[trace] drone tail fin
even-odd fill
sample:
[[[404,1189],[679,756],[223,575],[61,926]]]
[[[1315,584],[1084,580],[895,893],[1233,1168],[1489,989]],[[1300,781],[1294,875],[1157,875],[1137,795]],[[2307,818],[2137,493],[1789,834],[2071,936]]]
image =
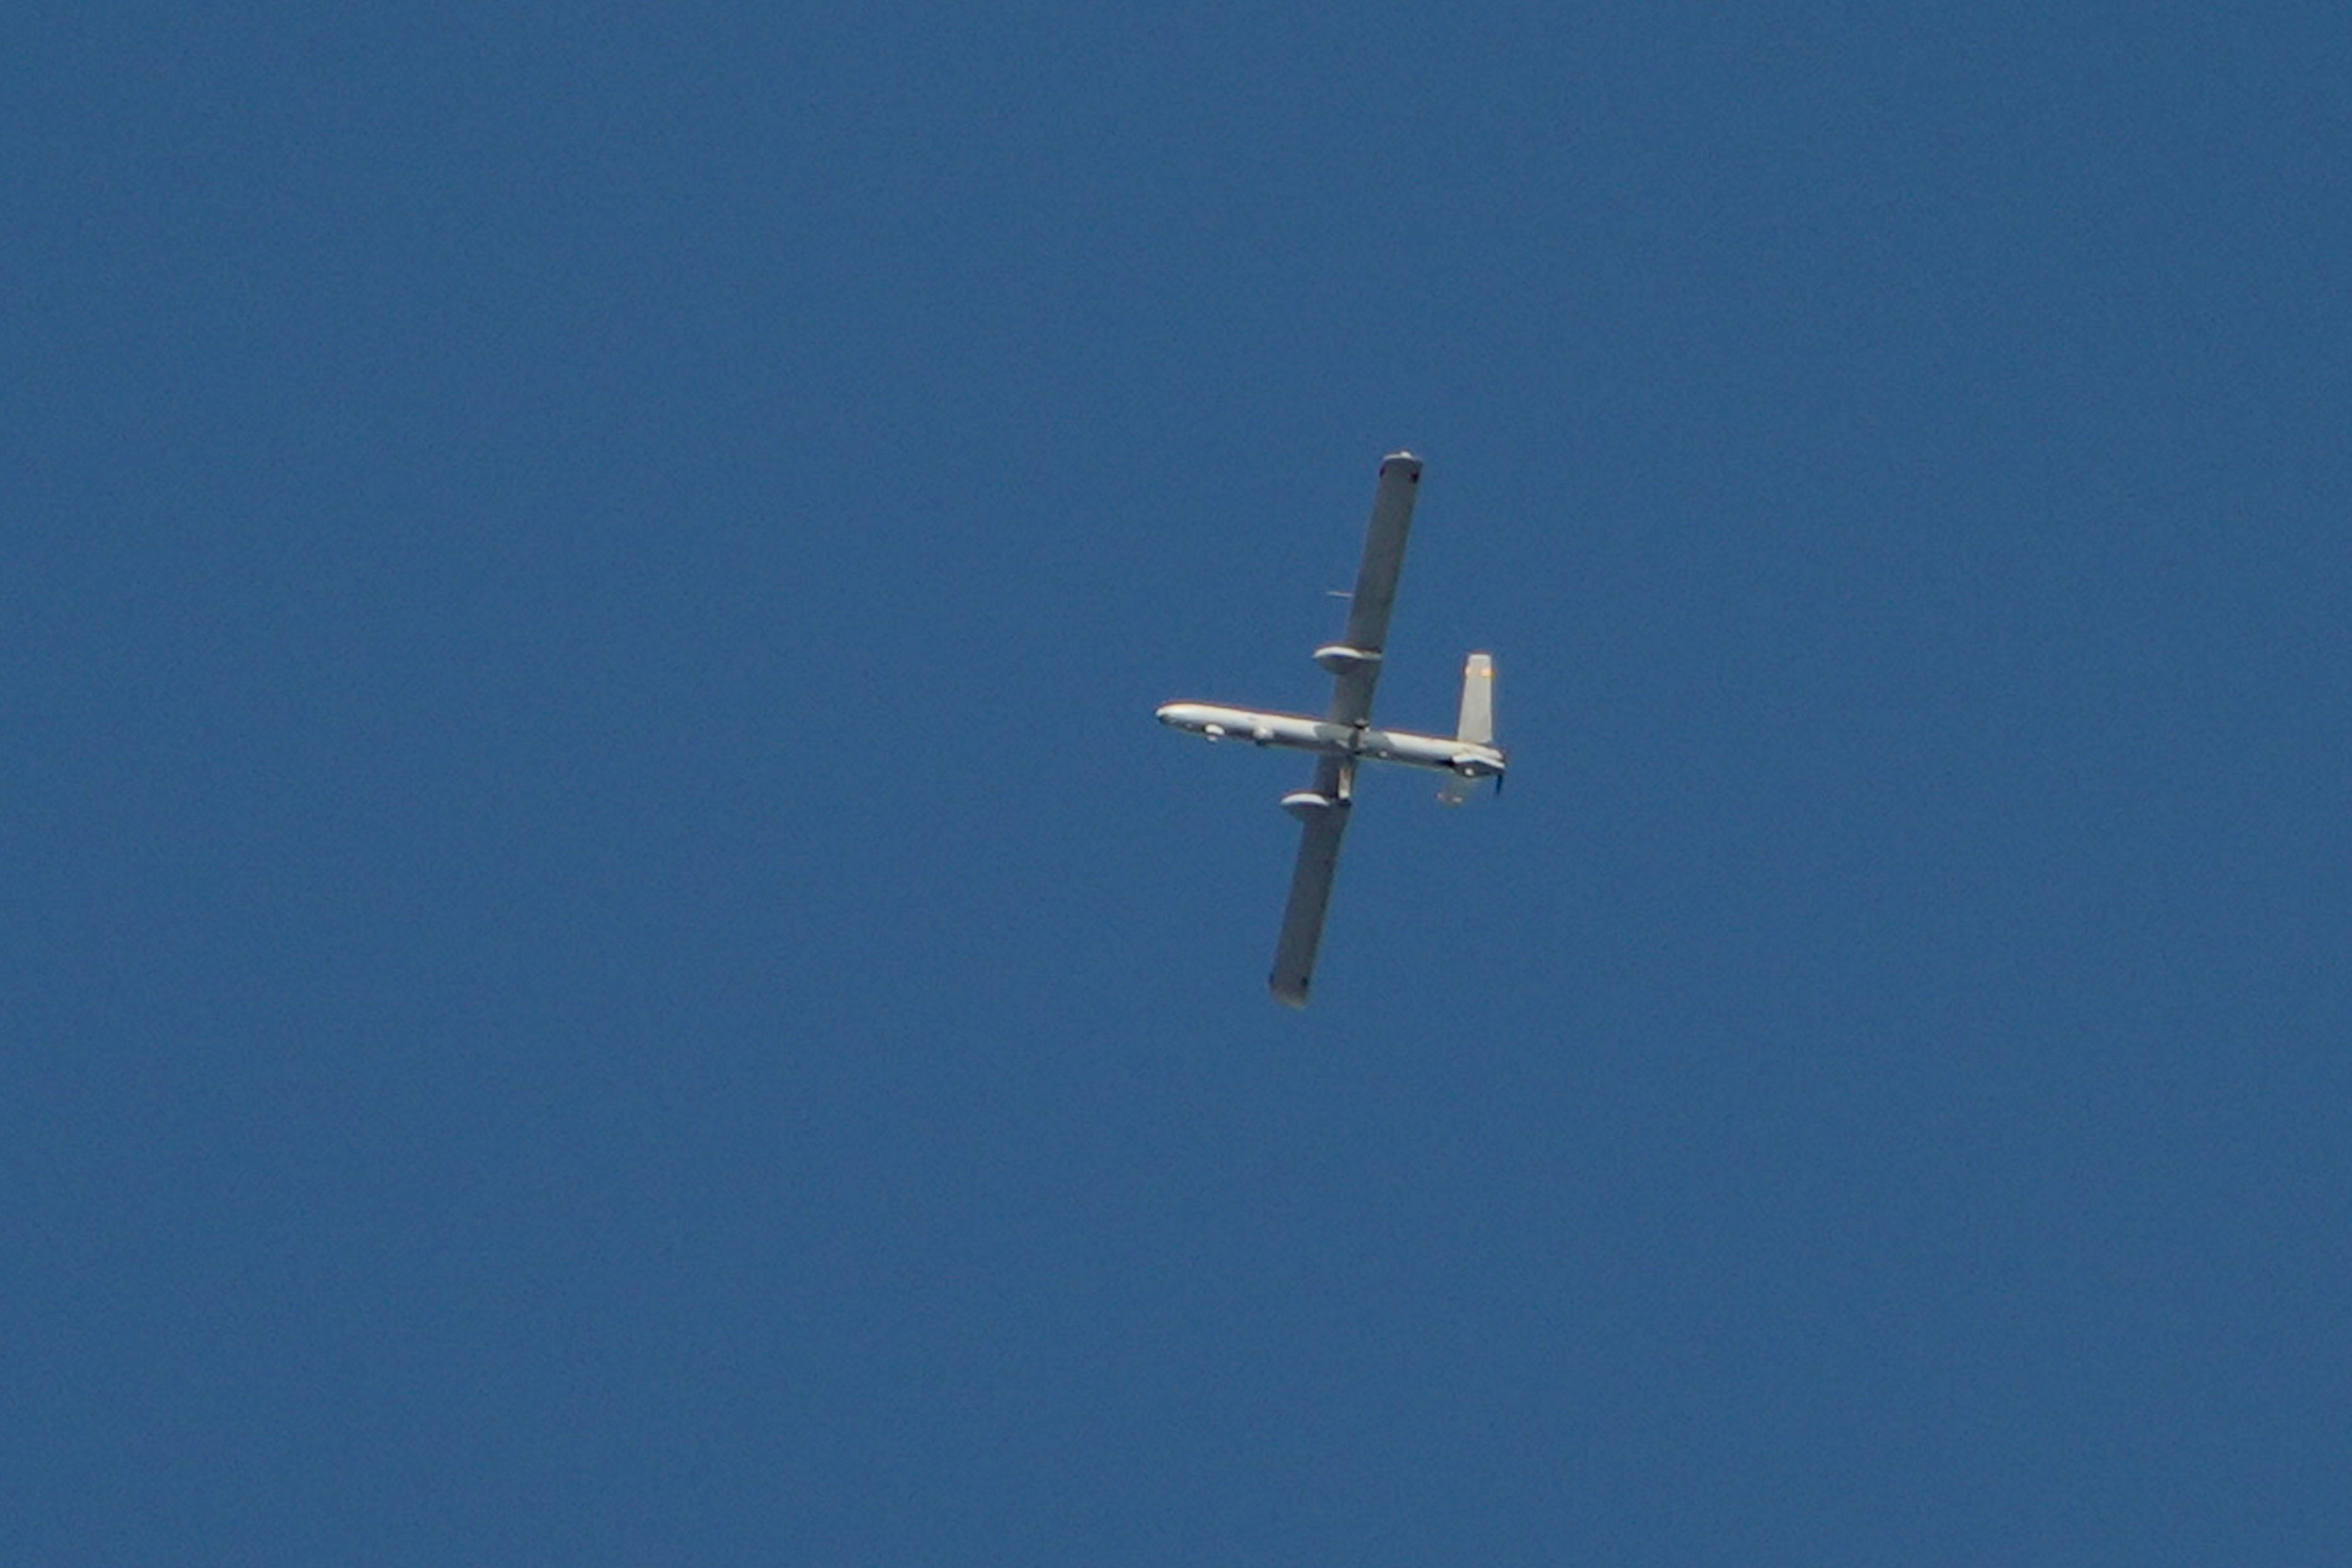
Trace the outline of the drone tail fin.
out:
[[[1467,656],[1456,735],[1457,742],[1485,747],[1494,746],[1496,673],[1492,657],[1482,652]],[[1499,795],[1502,773],[1464,771],[1440,787],[1438,798],[1448,805],[1461,805],[1473,797],[1486,776],[1494,776]]]
[[[1470,654],[1466,661],[1456,735],[1460,741],[1484,745],[1493,744],[1495,731],[1496,669],[1491,656],[1482,652]]]

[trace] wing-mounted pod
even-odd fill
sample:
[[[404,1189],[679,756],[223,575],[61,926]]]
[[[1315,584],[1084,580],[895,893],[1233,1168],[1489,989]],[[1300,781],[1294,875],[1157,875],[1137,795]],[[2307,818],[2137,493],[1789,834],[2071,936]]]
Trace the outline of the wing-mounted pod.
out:
[[[1286,795],[1280,801],[1282,808],[1309,826],[1341,816],[1352,806],[1358,761],[1352,756],[1327,755],[1319,760],[1315,781],[1308,788]]]
[[[1336,812],[1345,811],[1351,804],[1346,797],[1335,798],[1313,790],[1305,790],[1285,795],[1280,803],[1284,809],[1303,822],[1313,823],[1322,819]]]
[[[1314,661],[1331,675],[1342,677],[1358,670],[1379,666],[1382,657],[1381,651],[1361,649],[1343,643],[1327,645],[1318,648],[1313,655]]]

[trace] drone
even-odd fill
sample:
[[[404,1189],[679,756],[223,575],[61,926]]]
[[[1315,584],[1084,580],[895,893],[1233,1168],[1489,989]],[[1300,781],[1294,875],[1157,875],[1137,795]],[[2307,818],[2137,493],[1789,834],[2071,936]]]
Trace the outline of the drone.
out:
[[[1332,701],[1324,718],[1190,701],[1169,702],[1156,710],[1160,721],[1216,742],[1231,739],[1316,753],[1316,771],[1308,787],[1285,795],[1280,804],[1304,825],[1269,986],[1276,1000],[1297,1009],[1306,1005],[1330,900],[1339,850],[1352,809],[1358,766],[1367,761],[1428,768],[1451,774],[1438,794],[1441,802],[1462,805],[1490,778],[1500,795],[1507,754],[1495,743],[1496,668],[1491,655],[1477,651],[1467,656],[1455,734],[1447,736],[1372,727],[1370,710],[1423,464],[1409,451],[1382,459],[1363,556],[1342,639],[1314,650],[1314,661],[1336,679]]]

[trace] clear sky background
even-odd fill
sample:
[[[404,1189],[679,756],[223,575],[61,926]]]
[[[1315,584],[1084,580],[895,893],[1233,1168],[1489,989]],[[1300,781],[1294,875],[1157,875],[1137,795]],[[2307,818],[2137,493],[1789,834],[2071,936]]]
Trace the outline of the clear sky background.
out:
[[[24,1564],[2325,1563],[2352,1560],[2352,844],[2345,812],[2352,704],[2352,23],[2330,5],[1013,6],[619,5],[18,5],[0,20],[0,1541]],[[1370,778],[1344,859],[1314,1008],[1293,1016],[1264,994],[1307,763],[1164,731],[1150,710],[1175,697],[1315,707],[1383,452],[1428,459],[1380,713],[1442,728],[1467,648],[1496,651],[1509,794],[1451,814],[1418,773]]]

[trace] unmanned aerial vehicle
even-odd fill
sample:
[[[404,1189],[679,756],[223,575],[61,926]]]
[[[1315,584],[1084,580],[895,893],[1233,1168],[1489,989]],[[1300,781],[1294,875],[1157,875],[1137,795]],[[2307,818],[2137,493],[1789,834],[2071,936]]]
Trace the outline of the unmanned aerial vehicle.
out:
[[[1156,711],[1161,722],[1218,741],[1230,739],[1318,753],[1310,786],[1284,796],[1281,803],[1304,826],[1269,986],[1277,999],[1294,1007],[1306,1006],[1343,836],[1352,809],[1358,765],[1365,761],[1403,763],[1449,773],[1439,798],[1460,805],[1490,777],[1500,793],[1507,754],[1494,743],[1496,666],[1488,653],[1473,653],[1467,658],[1455,734],[1444,736],[1371,727],[1371,700],[1382,664],[1386,635],[1423,464],[1408,451],[1382,460],[1363,557],[1343,638],[1315,650],[1314,661],[1335,677],[1334,697],[1324,719],[1196,702],[1170,702]]]

